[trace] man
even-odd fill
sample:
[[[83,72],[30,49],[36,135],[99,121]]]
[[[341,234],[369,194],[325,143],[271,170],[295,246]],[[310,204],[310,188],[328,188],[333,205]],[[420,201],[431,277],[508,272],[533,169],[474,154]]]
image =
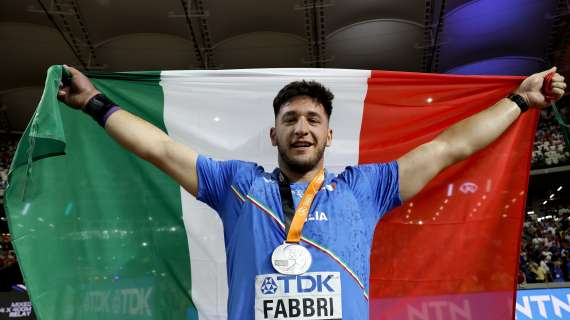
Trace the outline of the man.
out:
[[[432,141],[416,148],[395,161],[385,164],[373,164],[350,167],[337,176],[324,171],[324,149],[332,144],[333,133],[329,125],[333,95],[319,83],[301,81],[290,83],[279,92],[274,101],[275,127],[270,130],[270,142],[277,147],[279,168],[269,174],[256,164],[239,161],[215,161],[199,155],[188,147],[172,141],[165,133],[143,120],[119,108],[99,93],[86,77],[74,68],[66,67],[72,76],[71,84],[60,89],[58,97],[72,107],[82,109],[94,117],[116,141],[140,157],[149,161],[171,176],[189,192],[218,212],[223,223],[227,254],[229,289],[228,313],[230,319],[368,319],[369,258],[374,228],[383,214],[416,194],[444,168],[471,155],[497,139],[528,107],[545,108],[548,99],[557,100],[564,94],[566,84],[555,68],[527,77],[513,95],[498,101],[495,105],[448,128]],[[308,224],[304,222],[318,217],[335,223]],[[545,93],[540,90],[547,83]]]

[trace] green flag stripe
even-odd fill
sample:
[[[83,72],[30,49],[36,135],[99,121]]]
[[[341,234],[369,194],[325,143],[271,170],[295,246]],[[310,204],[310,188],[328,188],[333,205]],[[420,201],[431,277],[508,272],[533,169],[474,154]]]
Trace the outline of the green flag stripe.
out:
[[[55,98],[62,71],[60,65],[49,68],[44,93],[37,110],[18,147],[10,173],[5,205],[15,247],[38,319],[174,319],[195,318],[196,310],[191,300],[190,265],[186,235],[182,219],[179,187],[173,180],[149,164],[126,152],[116,143],[88,116],[65,106]],[[123,73],[119,74],[89,73],[97,88],[122,107],[146,119],[164,130],[163,113],[163,93],[158,83],[159,73]]]

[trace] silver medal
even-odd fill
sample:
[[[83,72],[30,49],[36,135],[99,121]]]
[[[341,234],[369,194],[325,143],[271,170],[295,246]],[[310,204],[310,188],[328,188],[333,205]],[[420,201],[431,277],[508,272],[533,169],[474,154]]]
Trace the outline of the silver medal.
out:
[[[300,275],[308,271],[312,262],[312,257],[309,251],[304,247],[295,243],[284,243],[274,250],[271,258],[274,269],[281,274],[290,275]]]

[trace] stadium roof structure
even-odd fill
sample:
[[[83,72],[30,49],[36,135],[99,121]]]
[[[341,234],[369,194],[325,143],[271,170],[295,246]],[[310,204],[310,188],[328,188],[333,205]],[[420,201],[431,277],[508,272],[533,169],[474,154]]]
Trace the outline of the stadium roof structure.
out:
[[[288,0],[270,1],[248,0],[171,0],[151,1],[129,0],[20,0],[0,2],[0,55],[3,76],[0,80],[0,105],[1,131],[23,131],[40,97],[46,70],[50,65],[66,63],[87,70],[116,71],[141,70],[303,67],[351,68],[469,74],[526,75],[557,64],[563,73],[570,69],[568,53],[570,7],[566,0],[333,0]]]

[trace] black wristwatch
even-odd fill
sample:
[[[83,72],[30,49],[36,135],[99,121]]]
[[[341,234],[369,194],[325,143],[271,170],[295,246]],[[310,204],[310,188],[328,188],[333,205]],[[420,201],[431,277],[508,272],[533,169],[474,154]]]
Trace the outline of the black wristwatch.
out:
[[[105,114],[114,106],[113,102],[103,94],[97,94],[91,98],[85,106],[83,111],[91,116],[96,121],[103,126],[103,122]]]
[[[521,96],[517,94],[513,93],[509,95],[508,98],[509,99],[516,103],[519,108],[521,109],[521,113],[523,113],[529,109],[529,106],[525,99]]]

